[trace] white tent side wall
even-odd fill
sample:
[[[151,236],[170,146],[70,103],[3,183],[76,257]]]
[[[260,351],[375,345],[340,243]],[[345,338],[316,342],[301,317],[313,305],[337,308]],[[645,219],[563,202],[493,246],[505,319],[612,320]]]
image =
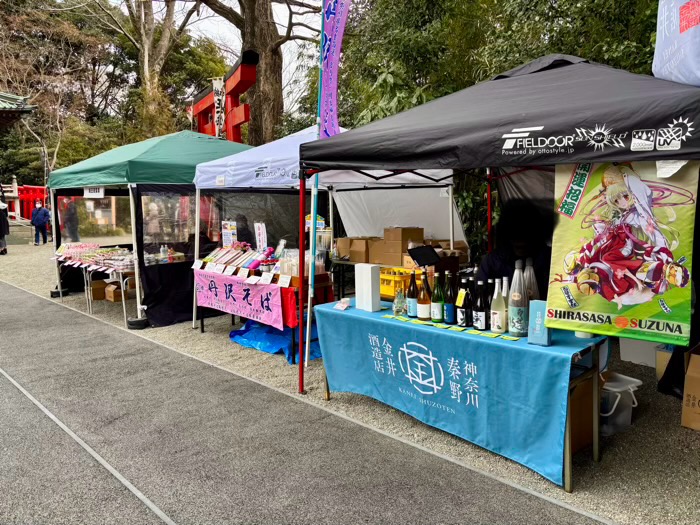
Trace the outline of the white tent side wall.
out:
[[[403,227],[423,227],[426,238],[450,240],[449,215],[449,199],[448,188],[430,187],[418,187],[416,188],[383,189],[333,192],[333,197],[348,237],[373,236],[383,237],[384,227],[398,226]],[[456,209],[453,215],[453,228],[455,241],[466,241],[462,224]]]

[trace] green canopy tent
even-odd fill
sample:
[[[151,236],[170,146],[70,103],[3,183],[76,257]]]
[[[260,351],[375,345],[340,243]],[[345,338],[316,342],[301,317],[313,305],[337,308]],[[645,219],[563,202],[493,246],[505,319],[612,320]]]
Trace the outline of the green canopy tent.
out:
[[[174,192],[183,195],[195,195],[194,180],[196,165],[239,153],[251,147],[190,131],[181,131],[116,148],[62,169],[50,173],[49,182],[54,213],[54,223],[58,224],[58,207],[56,197],[63,195],[83,195],[77,191],[87,187],[104,187],[104,196],[129,195],[130,199],[132,235],[135,259],[136,294],[138,318],[142,318],[141,289],[141,274],[144,269],[143,230],[143,215],[139,191],[144,188],[162,188],[165,184]],[[175,301],[173,297],[160,296],[147,301],[149,319],[158,309],[159,303]],[[170,324],[178,320],[171,317],[173,313],[169,311],[156,324]],[[60,228],[56,228],[57,233],[54,237],[57,249],[60,244]],[[62,290],[60,273],[57,263],[58,287]],[[171,281],[174,275],[168,275]],[[146,286],[147,300],[149,294]]]
[[[50,174],[49,185],[50,189],[73,188],[81,188],[89,186],[109,186],[133,184],[192,184],[194,179],[196,164],[239,153],[251,147],[190,131],[181,131],[113,149],[65,168],[54,171]]]

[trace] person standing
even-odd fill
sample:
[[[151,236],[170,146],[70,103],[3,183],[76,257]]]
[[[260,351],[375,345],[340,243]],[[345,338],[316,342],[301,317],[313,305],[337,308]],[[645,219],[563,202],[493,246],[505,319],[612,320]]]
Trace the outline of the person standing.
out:
[[[9,228],[8,209],[8,205],[0,199],[0,255],[7,255],[7,243],[6,238],[10,232]]]
[[[41,201],[37,201],[35,205],[35,210],[32,211],[31,223],[35,228],[35,246],[39,246],[40,233],[43,240],[43,245],[47,244],[47,225],[50,219],[50,212],[42,205]]]
[[[63,222],[65,226],[67,233],[70,238],[71,242],[80,242],[79,233],[79,222],[77,206],[72,199],[64,199],[65,209],[63,217]]]

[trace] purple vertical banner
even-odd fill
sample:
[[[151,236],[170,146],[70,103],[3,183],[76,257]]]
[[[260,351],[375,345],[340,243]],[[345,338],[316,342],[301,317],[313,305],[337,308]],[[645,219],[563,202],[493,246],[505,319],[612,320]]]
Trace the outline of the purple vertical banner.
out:
[[[321,42],[322,64],[323,69],[322,76],[322,86],[320,105],[320,138],[322,139],[333,136],[339,133],[338,116],[338,75],[343,36],[350,6],[352,0],[324,0],[323,8],[324,26]]]

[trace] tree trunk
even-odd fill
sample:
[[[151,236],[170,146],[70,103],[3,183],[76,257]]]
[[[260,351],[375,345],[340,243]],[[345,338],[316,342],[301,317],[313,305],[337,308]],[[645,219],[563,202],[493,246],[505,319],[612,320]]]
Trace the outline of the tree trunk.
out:
[[[242,33],[242,49],[252,49],[258,52],[260,61],[257,67],[257,81],[249,92],[249,101],[251,108],[251,120],[249,126],[248,140],[249,144],[257,146],[274,140],[276,128],[281,121],[283,110],[283,97],[282,76],[283,62],[282,51],[280,47],[275,48],[274,44],[280,37],[273,19],[271,0],[242,0],[241,9],[245,19],[245,27]]]

